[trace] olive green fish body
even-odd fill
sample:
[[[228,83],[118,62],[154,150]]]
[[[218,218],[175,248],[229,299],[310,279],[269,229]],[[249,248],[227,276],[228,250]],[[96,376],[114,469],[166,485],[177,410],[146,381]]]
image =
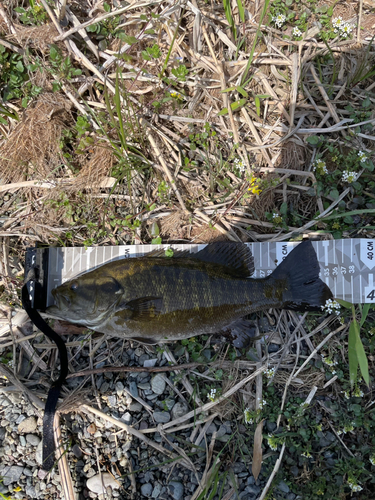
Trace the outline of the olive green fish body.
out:
[[[194,256],[172,257],[145,257],[120,260],[106,264],[62,285],[53,291],[57,305],[46,309],[51,315],[76,323],[82,324],[96,331],[120,337],[131,338],[157,343],[186,338],[206,333],[216,333],[249,313],[272,307],[308,310],[317,308],[332,296],[328,288],[318,277],[316,256],[310,242],[303,253],[308,253],[314,269],[310,277],[309,291],[317,290],[317,296],[301,292],[301,276],[296,280],[290,274],[290,256],[296,252],[298,246],[271,275],[264,279],[250,279],[246,276],[253,271],[248,248],[244,244],[216,244],[217,252],[203,250]],[[229,256],[231,250],[240,254],[237,260]],[[230,265],[223,264],[228,257]],[[306,274],[304,261],[303,270],[305,279]]]

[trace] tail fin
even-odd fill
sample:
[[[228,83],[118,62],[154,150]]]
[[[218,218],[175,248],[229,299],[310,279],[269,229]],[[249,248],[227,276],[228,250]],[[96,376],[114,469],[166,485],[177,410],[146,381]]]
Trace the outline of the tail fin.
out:
[[[310,241],[304,241],[299,244],[282,262],[271,275],[276,280],[281,279],[287,282],[287,288],[283,294],[283,309],[302,311],[308,311],[321,310],[321,306],[325,305],[326,301],[333,298],[331,290],[319,277],[320,268],[315,251]]]

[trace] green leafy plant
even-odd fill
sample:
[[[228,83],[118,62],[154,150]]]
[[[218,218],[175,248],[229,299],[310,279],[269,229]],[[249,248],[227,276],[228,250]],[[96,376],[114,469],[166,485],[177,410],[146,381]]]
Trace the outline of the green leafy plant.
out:
[[[40,4],[38,0],[29,0],[29,6],[28,10],[23,7],[15,7],[14,11],[20,14],[19,19],[20,22],[27,25],[40,25],[45,23],[48,17],[44,7]]]
[[[358,366],[360,369],[361,375],[368,386],[370,382],[367,357],[363,345],[360,335],[360,330],[367,318],[371,306],[370,302],[362,306],[358,304],[358,308],[362,318],[358,321],[355,305],[343,300],[337,299],[337,302],[344,307],[351,310],[352,314],[352,321],[349,328],[348,349],[350,380],[352,386],[358,381]]]
[[[49,59],[54,75],[59,78],[52,83],[54,92],[55,91],[59,90],[61,86],[60,79],[64,79],[71,80],[75,76],[81,75],[82,71],[79,69],[74,67],[72,62],[69,56],[64,57],[57,45],[51,44],[50,49]]]

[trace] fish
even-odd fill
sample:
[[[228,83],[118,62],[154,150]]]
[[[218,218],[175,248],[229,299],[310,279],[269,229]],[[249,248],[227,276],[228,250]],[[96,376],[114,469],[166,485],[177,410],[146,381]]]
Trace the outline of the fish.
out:
[[[195,337],[204,334],[211,334],[240,329],[245,317],[254,312],[275,308],[299,311],[319,311],[332,296],[330,288],[319,278],[320,268],[312,242],[308,240],[302,242],[291,251],[270,275],[264,278],[250,278],[254,272],[253,257],[248,246],[243,243],[222,242],[210,244],[195,254],[187,252],[175,252],[171,258],[157,252],[141,257],[113,261],[77,276],[52,290],[55,304],[45,309],[48,316],[84,326],[92,330],[116,337],[132,339],[151,344],[158,344]]]

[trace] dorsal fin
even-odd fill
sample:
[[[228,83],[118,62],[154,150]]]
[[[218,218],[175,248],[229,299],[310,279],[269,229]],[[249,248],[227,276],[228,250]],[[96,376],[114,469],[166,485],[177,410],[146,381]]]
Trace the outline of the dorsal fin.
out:
[[[250,248],[245,243],[227,242],[218,242],[208,244],[205,248],[196,253],[192,253],[188,250],[179,251],[181,250],[175,250],[172,258],[186,258],[198,260],[205,262],[215,263],[224,266],[230,270],[236,278],[237,277],[242,278],[251,276],[254,272],[254,263]],[[145,257],[160,257],[165,256],[165,250],[155,250],[145,255]]]
[[[222,265],[228,268],[236,275],[243,278],[251,276],[254,272],[254,261],[249,247],[245,243],[225,242],[210,243],[202,250],[194,254],[189,254],[189,257],[206,262],[210,262]]]

